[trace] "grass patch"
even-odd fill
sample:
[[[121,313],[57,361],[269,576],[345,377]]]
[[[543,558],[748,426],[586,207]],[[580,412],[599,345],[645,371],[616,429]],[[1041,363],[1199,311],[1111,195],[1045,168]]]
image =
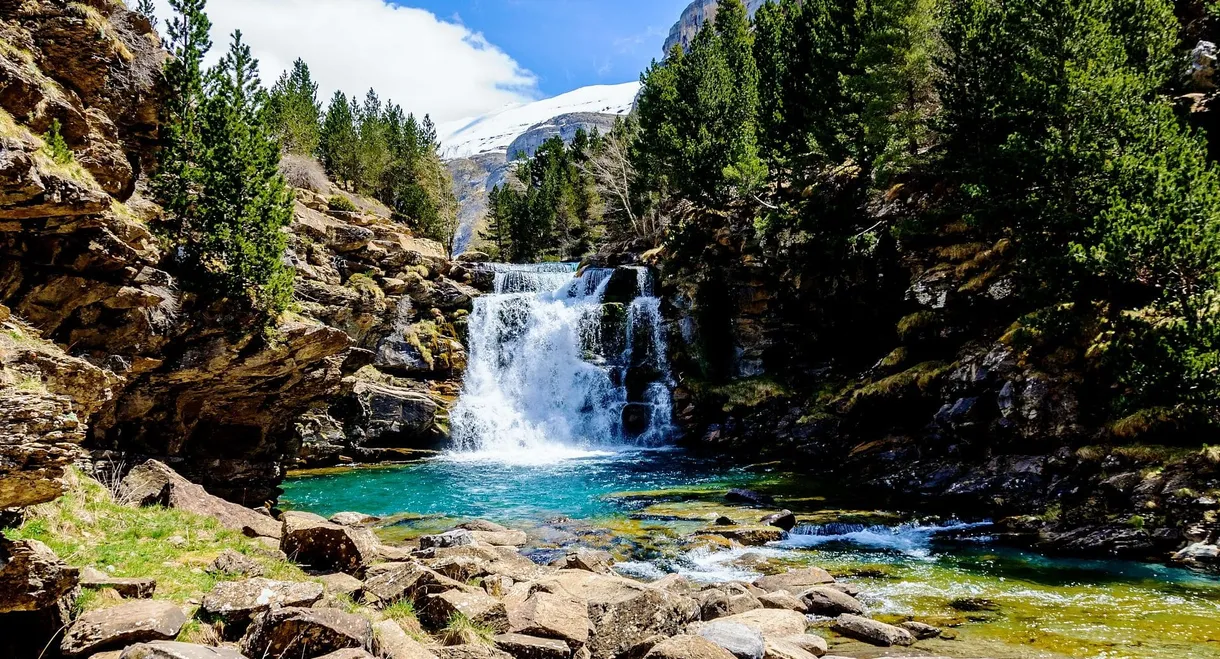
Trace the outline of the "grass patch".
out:
[[[733,381],[722,385],[710,388],[707,393],[725,399],[724,412],[737,407],[755,407],[776,399],[791,396],[791,391],[782,384],[770,378],[764,377],[759,377]]]
[[[921,363],[902,372],[866,385],[856,390],[851,394],[850,403],[853,406],[863,401],[873,399],[892,399],[908,393],[925,392],[941,379],[953,366],[936,360]]]
[[[461,613],[456,613],[450,618],[446,627],[438,633],[440,642],[446,646],[451,646],[473,644],[490,646],[494,645],[493,637],[497,634],[493,628],[473,621]]]
[[[259,542],[223,527],[214,519],[179,510],[157,507],[133,508],[118,504],[104,486],[73,469],[68,472],[66,493],[57,500],[28,509],[25,522],[18,528],[6,530],[5,535],[13,540],[30,539],[43,541],[68,564],[83,567],[90,566],[119,577],[151,577],[157,580],[157,598],[180,603],[199,598],[226,577],[207,573],[204,569],[224,550],[231,549],[250,557],[262,565],[268,578],[301,581],[309,579],[296,565],[270,557]],[[85,597],[82,607],[105,606],[104,595]]]

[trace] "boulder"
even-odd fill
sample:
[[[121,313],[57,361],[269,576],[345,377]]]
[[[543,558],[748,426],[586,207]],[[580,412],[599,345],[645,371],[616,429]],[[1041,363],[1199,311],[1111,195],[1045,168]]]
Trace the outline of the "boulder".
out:
[[[249,657],[261,659],[313,659],[338,650],[350,648],[371,649],[373,637],[372,625],[363,618],[334,609],[312,609],[289,607],[272,609],[257,615],[252,621],[240,644],[241,651]]]
[[[77,619],[68,629],[60,645],[63,654],[70,657],[86,656],[101,651],[147,641],[170,640],[176,637],[187,620],[182,610],[172,603],[154,600],[139,600],[106,609],[89,612]]]
[[[779,512],[768,515],[760,519],[760,524],[772,526],[779,528],[786,532],[792,530],[797,525],[797,519],[794,513],[786,509]]]
[[[293,560],[319,570],[336,570],[358,575],[374,558],[379,542],[372,532],[366,529],[355,529],[328,522],[319,516],[300,512],[286,512],[283,516],[283,534],[280,548]]]
[[[804,613],[807,609],[806,605],[797,597],[785,591],[776,591],[778,592],[765,593],[758,596],[758,600],[764,608],[777,609],[786,609]]]
[[[463,529],[458,529],[439,534],[423,536],[419,539],[421,549],[457,547],[471,545],[476,543],[473,532]]]
[[[538,590],[524,598],[505,597],[510,632],[515,633],[557,639],[567,642],[571,647],[580,647],[588,642],[591,623],[585,601],[562,593],[554,593]]]
[[[857,615],[864,615],[867,611],[861,602],[853,597],[833,588],[819,586],[805,590],[799,596],[801,602],[805,605],[807,613],[832,617],[847,613]]]
[[[700,603],[702,620],[712,620],[742,613],[763,607],[760,600],[739,584],[724,584],[720,587],[705,589],[695,596]]]
[[[359,411],[352,423],[358,425],[362,430],[365,442],[386,446],[403,446],[407,440],[415,440],[428,434],[435,427],[438,404],[427,394],[400,387],[360,380],[354,384],[351,394],[357,405]]]
[[[806,634],[784,637],[780,640],[793,645],[816,657],[821,657],[827,654],[828,650],[828,644],[825,638],[814,634]]]
[[[766,609],[760,608],[753,610],[722,618],[724,622],[741,624],[756,629],[767,637],[780,637],[804,634],[808,624],[805,616],[797,612],[781,609]]]
[[[391,568],[367,579],[363,586],[363,601],[381,608],[402,600],[411,601],[421,608],[427,595],[440,593],[450,590],[465,590],[469,588],[464,584],[444,576],[427,567],[412,563],[405,563]]]
[[[363,587],[363,582],[350,575],[340,572],[320,576],[319,578],[326,592],[330,594],[345,595],[355,598],[359,594]]]
[[[87,567],[82,569],[80,576],[80,585],[85,588],[96,589],[112,589],[125,599],[147,599],[153,597],[157,584],[156,580],[149,578],[132,578],[114,577],[92,567]]]
[[[904,621],[899,626],[912,634],[917,639],[927,639],[934,638],[940,635],[941,629],[932,625],[916,621]]]
[[[260,563],[242,554],[231,549],[225,549],[209,566],[206,571],[216,574],[251,577],[261,577],[265,569]]]
[[[834,578],[822,568],[814,567],[792,570],[782,574],[761,577],[755,581],[754,585],[766,591],[771,592],[785,590],[791,593],[799,593],[811,587],[834,582]]]
[[[908,646],[914,643],[914,636],[907,630],[857,615],[849,614],[842,614],[833,622],[832,629],[837,633],[875,645],[887,647],[892,646]]]
[[[858,597],[861,591],[858,587],[852,584],[840,582],[825,584],[823,587],[837,590],[852,597]]]
[[[612,574],[611,566],[614,561],[610,552],[585,549],[581,549],[567,554],[549,563],[553,567],[564,569],[574,569],[606,574]]]
[[[808,651],[802,646],[784,639],[768,639],[766,643],[764,659],[814,659],[818,656]]]
[[[1171,560],[1186,567],[1200,571],[1220,569],[1220,545],[1197,542],[1189,545],[1173,554]]]
[[[281,525],[266,515],[207,493],[203,487],[191,482],[160,461],[149,460],[131,470],[120,483],[117,498],[122,502],[138,506],[161,505],[215,518],[226,528],[239,531],[247,535],[280,538]]]
[[[679,635],[688,623],[698,618],[700,606],[693,599],[654,588],[620,577],[577,570],[560,570],[557,574],[538,583],[586,602],[592,632],[587,646],[593,659],[609,659],[623,655],[647,640],[656,636],[667,637]]]
[[[79,579],[79,569],[64,564],[55,553],[43,543],[35,540],[10,541],[0,536],[0,613],[27,612],[42,610],[53,606],[77,587]]]
[[[567,644],[559,640],[512,633],[498,634],[493,638],[496,648],[510,654],[516,659],[570,659],[572,652]]]
[[[479,644],[465,644],[438,648],[434,651],[439,659],[513,659],[512,655],[491,646]]]
[[[701,625],[697,631],[698,635],[730,653],[738,659],[762,659],[765,652],[765,641],[761,632],[754,628],[738,623],[720,620]]]
[[[486,263],[491,261],[491,257],[487,253],[473,250],[468,250],[457,256],[457,261],[464,263]]]
[[[482,591],[450,590],[442,593],[429,595],[425,598],[420,617],[422,622],[431,629],[438,630],[444,628],[453,616],[460,614],[478,624],[502,633],[508,630],[509,625],[504,603]]]
[[[213,647],[169,641],[155,641],[131,646],[121,652],[118,659],[248,659],[243,655],[234,649],[219,647]],[[98,659],[96,655],[91,659]]]
[[[328,521],[342,526],[365,527],[377,523],[381,518],[356,512],[340,512],[331,516]]]
[[[426,647],[411,637],[393,620],[385,620],[374,624],[375,649],[378,656],[384,659],[436,659],[436,655]]]
[[[748,546],[757,546],[783,539],[784,531],[774,526],[735,526],[714,526],[701,529],[696,534],[703,535],[716,535],[735,541]]]
[[[719,645],[701,636],[687,635],[680,635],[665,640],[652,647],[646,655],[644,659],[732,659],[735,655]]]
[[[475,542],[495,546],[519,547],[525,545],[528,540],[526,533],[522,531],[514,530],[507,530],[503,531],[469,531]]]
[[[203,597],[202,609],[208,613],[222,618],[229,624],[241,624],[247,622],[255,615],[275,607],[309,607],[321,600],[324,590],[323,584],[312,582],[297,582],[275,581],[263,578],[254,578],[244,581],[223,582],[216,584],[210,592]]]

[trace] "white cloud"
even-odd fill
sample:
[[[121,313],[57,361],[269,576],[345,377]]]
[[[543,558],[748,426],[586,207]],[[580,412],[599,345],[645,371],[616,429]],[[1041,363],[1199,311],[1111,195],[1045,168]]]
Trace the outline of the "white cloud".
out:
[[[436,122],[483,114],[511,103],[527,102],[538,97],[536,77],[485,38],[457,22],[445,22],[426,10],[393,5],[383,0],[209,0],[206,10],[213,23],[211,61],[217,60],[228,48],[231,33],[238,28],[258,59],[264,84],[268,86],[298,57],[305,59],[318,83],[324,105],[336,89],[362,97],[371,86],[377,90],[383,100],[391,99],[420,116],[429,112]],[[172,15],[167,0],[156,0],[163,34],[166,18]]]

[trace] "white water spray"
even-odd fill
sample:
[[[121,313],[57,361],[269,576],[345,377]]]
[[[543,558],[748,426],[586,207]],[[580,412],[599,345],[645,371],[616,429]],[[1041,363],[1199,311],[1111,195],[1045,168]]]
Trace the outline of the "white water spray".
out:
[[[671,386],[659,301],[652,293],[649,272],[639,267],[633,298],[627,305],[605,304],[606,290],[616,278],[612,269],[589,268],[577,275],[575,266],[567,264],[497,265],[494,293],[477,298],[469,322],[469,358],[463,391],[450,416],[456,451],[448,456],[454,459],[489,459],[519,463],[545,463],[629,447],[654,446],[663,443],[671,433]]]

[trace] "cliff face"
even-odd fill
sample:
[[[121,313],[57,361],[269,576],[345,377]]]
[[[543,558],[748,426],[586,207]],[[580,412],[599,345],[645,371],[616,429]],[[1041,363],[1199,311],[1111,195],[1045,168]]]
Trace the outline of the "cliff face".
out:
[[[407,292],[427,300],[450,267],[440,249],[372,212],[334,213],[318,194],[302,191],[286,257],[297,266],[298,313],[288,313],[265,331],[251,331],[253,320],[226,303],[209,303],[181,287],[174,265],[155,236],[162,211],[142,194],[156,139],[162,67],[166,55],[147,20],[111,1],[0,0],[0,324],[0,508],[49,500],[59,493],[54,480],[87,446],[97,458],[131,465],[142,457],[160,457],[216,494],[255,505],[276,497],[285,461],[296,456],[302,415],[325,413],[333,399],[351,392],[353,372],[372,361],[382,340],[421,318],[433,323],[427,337],[407,343],[427,356],[403,373],[447,379],[460,371],[455,329],[430,315],[435,306],[401,302]],[[441,410],[426,384],[421,395],[434,415],[416,425],[420,433],[434,433]],[[55,124],[71,155],[58,154],[49,143]],[[377,415],[352,413],[352,433]]]
[[[664,44],[662,54],[667,55],[675,45],[680,45],[684,50],[688,48],[695,36],[704,25],[715,20],[719,0],[694,0],[682,13],[677,23],[672,27]],[[746,0],[745,4],[750,15],[752,17],[755,11],[769,0]]]

